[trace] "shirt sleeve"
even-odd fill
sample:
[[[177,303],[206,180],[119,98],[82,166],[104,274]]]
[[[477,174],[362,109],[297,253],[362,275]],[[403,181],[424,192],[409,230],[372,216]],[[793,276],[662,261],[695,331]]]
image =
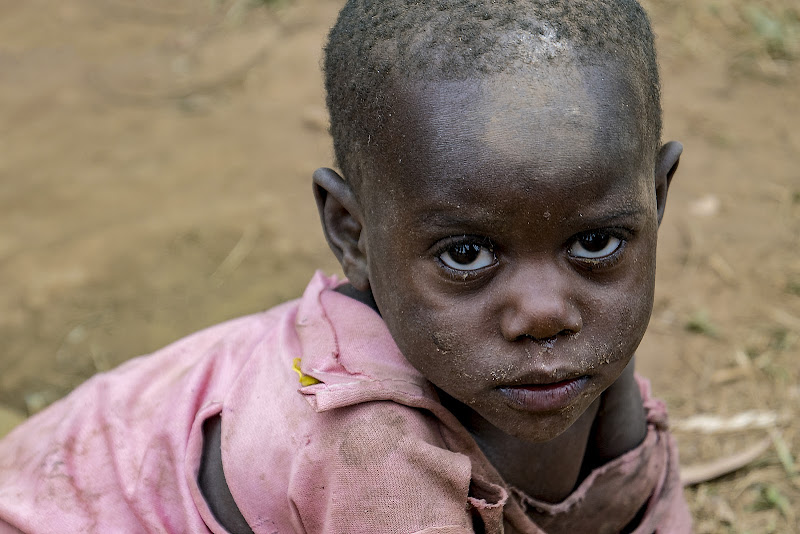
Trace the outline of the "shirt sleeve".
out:
[[[20,531],[30,534],[87,533],[196,532],[209,532],[195,504],[196,497],[186,480],[187,442],[192,434],[199,434],[198,413],[220,395],[217,384],[227,384],[238,371],[240,354],[248,354],[249,331],[257,331],[258,319],[246,319],[213,328],[177,342],[149,356],[131,360],[112,371],[94,376],[70,394],[19,426],[0,442],[0,534]]]
[[[318,431],[297,455],[289,486],[289,497],[300,532],[361,533],[388,533],[463,534],[473,532],[468,500],[470,491],[471,463],[467,456],[447,450],[441,438],[435,419],[424,411],[391,402],[382,401],[355,405],[319,414]]]

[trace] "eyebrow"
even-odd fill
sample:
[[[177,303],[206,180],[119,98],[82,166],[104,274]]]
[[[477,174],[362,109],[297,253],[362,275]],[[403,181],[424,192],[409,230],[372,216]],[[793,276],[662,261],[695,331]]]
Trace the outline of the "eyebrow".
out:
[[[446,212],[436,211],[424,214],[419,218],[422,224],[445,228],[475,224],[485,223],[498,218],[497,215],[493,215],[488,211],[482,211],[483,212],[467,218]],[[645,210],[641,208],[622,208],[615,210],[610,210],[604,213],[592,214],[587,215],[579,212],[572,214],[567,218],[561,220],[582,220],[592,224],[600,225],[609,223],[615,221],[629,219],[637,219],[645,215]]]
[[[584,215],[579,212],[576,218],[598,224],[613,221],[625,219],[636,219],[645,215],[646,211],[640,208],[622,208],[624,209],[615,210],[603,213]]]
[[[499,218],[497,214],[493,214],[488,210],[481,210],[477,213],[473,213],[468,217],[454,213],[439,211],[435,211],[423,214],[419,219],[422,226],[441,228],[441,229],[456,228],[469,229],[469,227],[481,227],[495,223]]]
[[[434,211],[422,215],[419,221],[425,224],[430,224],[440,226],[454,226],[465,223],[464,217],[440,211]]]

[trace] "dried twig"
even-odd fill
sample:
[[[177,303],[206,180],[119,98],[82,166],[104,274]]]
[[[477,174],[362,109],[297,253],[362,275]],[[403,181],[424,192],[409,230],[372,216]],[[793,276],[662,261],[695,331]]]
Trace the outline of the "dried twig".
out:
[[[705,482],[736,471],[748,465],[757,459],[769,448],[772,443],[772,439],[764,439],[755,445],[738,453],[708,463],[691,466],[681,467],[681,481],[684,486],[690,486]]]
[[[753,373],[752,368],[748,368],[739,366],[731,367],[719,369],[714,372],[711,377],[710,380],[712,384],[723,384],[735,381],[737,380],[751,377]]]
[[[249,225],[244,230],[241,237],[226,257],[212,274],[211,276],[218,284],[226,277],[235,271],[244,260],[252,251],[257,241],[259,233],[259,228],[255,225]]]
[[[673,421],[670,426],[673,430],[691,432],[689,431],[711,434],[756,429],[764,429],[771,428],[778,424],[779,420],[778,413],[771,411],[757,411],[753,410],[740,413],[730,417],[722,417],[714,415],[696,415],[683,420]]]

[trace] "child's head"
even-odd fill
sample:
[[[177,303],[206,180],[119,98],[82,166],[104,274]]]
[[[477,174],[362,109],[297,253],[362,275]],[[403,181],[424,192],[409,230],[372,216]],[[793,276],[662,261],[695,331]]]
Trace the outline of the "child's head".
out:
[[[330,33],[324,64],[327,96],[336,156],[348,182],[358,183],[370,157],[385,157],[386,136],[398,87],[422,80],[461,80],[506,74],[510,78],[532,72],[546,73],[549,66],[582,63],[605,65],[610,58],[626,70],[625,74],[636,94],[637,113],[644,133],[655,150],[661,135],[661,116],[659,80],[652,33],[646,14],[635,0],[509,1],[445,0],[426,2],[404,0],[348,1]]]
[[[657,229],[681,148],[674,142],[659,148],[661,125],[658,76],[651,31],[646,15],[634,1],[514,0],[487,2],[456,0],[416,2],[409,0],[348,1],[330,35],[324,66],[335,151],[345,179],[324,168],[315,174],[316,192],[326,236],[354,287],[371,293],[401,351],[433,384],[507,433],[531,440],[547,440],[563,432],[623,371],[644,333],[652,307]]]

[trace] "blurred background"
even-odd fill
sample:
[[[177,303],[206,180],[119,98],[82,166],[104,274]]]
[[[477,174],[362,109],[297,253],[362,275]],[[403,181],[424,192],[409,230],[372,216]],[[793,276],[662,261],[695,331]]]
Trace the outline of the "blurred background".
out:
[[[204,327],[299,296],[315,269],[339,271],[320,232],[309,181],[314,168],[332,164],[320,65],[322,44],[341,4],[341,0],[69,0],[0,2],[0,434],[70,391],[86,378]],[[800,532],[800,421],[800,16],[797,0],[645,0],[656,29],[662,69],[665,138],[683,141],[686,152],[673,185],[660,237],[657,296],[651,326],[639,352],[638,369],[651,378],[656,395],[668,402],[686,471],[703,481],[686,488],[699,533]]]

